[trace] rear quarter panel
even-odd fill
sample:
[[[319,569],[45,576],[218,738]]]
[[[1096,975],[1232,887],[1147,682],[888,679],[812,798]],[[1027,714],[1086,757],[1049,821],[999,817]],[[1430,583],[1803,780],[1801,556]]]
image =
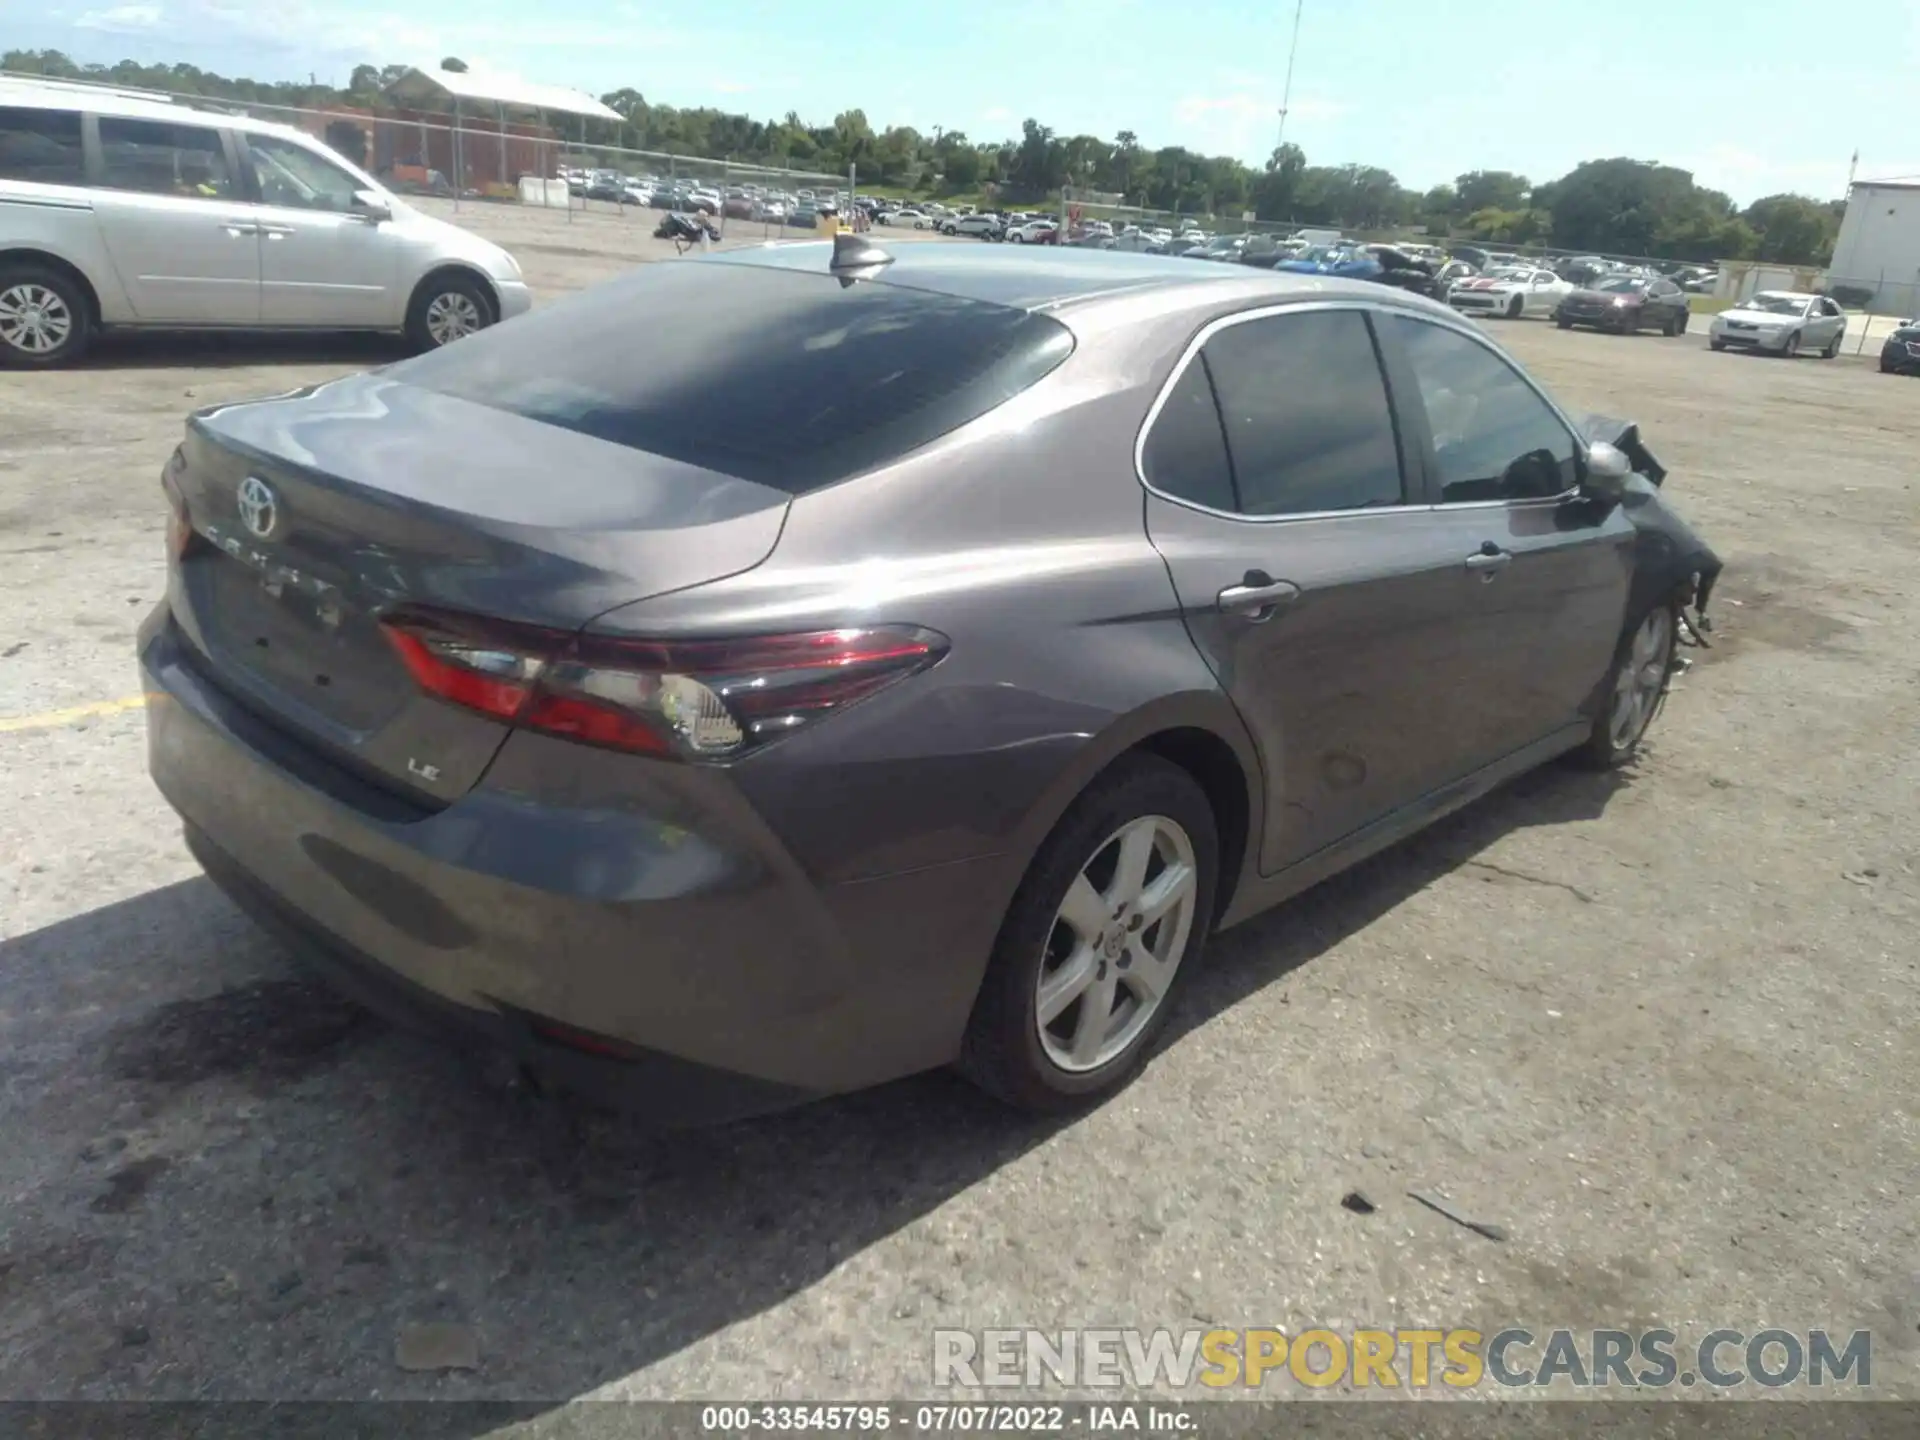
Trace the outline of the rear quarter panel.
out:
[[[1219,734],[1257,775],[1245,731],[1188,637],[1164,563],[1149,542],[1131,452],[1148,402],[1197,325],[1190,297],[1161,315],[1145,314],[1147,344],[1119,344],[1136,326],[1075,325],[1078,349],[1058,370],[1020,397],[894,465],[796,499],[774,555],[752,572],[614,612],[595,626],[636,634],[773,632],[879,623],[923,625],[949,637],[952,649],[938,667],[731,767],[737,784],[820,880],[842,883],[986,856],[1006,857],[991,904],[1002,910],[1034,850],[1083,786],[1120,752],[1161,729],[1193,725]]]

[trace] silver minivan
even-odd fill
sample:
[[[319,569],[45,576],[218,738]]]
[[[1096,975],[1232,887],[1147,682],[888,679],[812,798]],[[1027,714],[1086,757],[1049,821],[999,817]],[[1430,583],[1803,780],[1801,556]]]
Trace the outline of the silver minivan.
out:
[[[532,299],[516,260],[501,247],[415,210],[330,149],[295,129],[137,94],[77,85],[0,80],[0,365],[51,366],[77,359],[102,327],[295,329],[403,331],[419,348],[433,348],[529,309]]]

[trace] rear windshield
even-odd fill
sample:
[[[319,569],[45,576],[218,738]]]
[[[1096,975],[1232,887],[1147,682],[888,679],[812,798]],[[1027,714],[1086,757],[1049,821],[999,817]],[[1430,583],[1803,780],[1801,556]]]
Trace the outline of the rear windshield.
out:
[[[1040,380],[1071,352],[1071,334],[1057,321],[1013,308],[867,280],[847,285],[827,274],[824,252],[819,273],[738,263],[687,261],[653,262],[615,281],[391,368],[392,377],[433,391],[797,494],[892,461],[996,407]]]

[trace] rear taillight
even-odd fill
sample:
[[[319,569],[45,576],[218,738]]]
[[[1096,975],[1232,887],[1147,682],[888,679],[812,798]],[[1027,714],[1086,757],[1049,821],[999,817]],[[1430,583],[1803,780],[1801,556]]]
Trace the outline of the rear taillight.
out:
[[[177,447],[162,474],[162,486],[168,505],[167,532],[167,554],[170,562],[179,560],[187,554],[194,540],[194,534],[185,498],[179,486],[177,477],[186,467],[184,451]]]
[[[887,626],[717,640],[675,641],[582,636],[417,610],[387,617],[384,632],[418,684],[440,699],[517,725],[595,745],[637,752],[701,759],[731,759],[860,700],[937,662],[948,648],[944,636],[916,627]]]

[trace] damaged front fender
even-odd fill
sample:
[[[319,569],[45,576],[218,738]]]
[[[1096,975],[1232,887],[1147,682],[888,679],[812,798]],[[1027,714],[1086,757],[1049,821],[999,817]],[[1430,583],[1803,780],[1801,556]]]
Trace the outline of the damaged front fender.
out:
[[[1635,423],[1591,414],[1582,420],[1582,429],[1589,442],[1605,442],[1619,449],[1633,464],[1635,473],[1624,483],[1618,502],[1635,529],[1634,576],[1623,626],[1630,626],[1662,600],[1675,604],[1697,640],[1712,629],[1705,610],[1724,564],[1715,552],[1671,506],[1661,488],[1668,472],[1646,445]]]

